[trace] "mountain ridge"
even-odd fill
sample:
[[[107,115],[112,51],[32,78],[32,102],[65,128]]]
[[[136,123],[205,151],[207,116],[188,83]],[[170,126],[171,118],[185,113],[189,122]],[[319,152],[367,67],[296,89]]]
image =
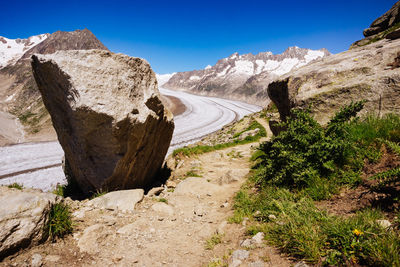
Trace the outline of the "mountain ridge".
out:
[[[214,66],[208,66],[204,69],[175,73],[162,87],[174,90],[180,90],[189,91],[197,94],[221,97],[244,101],[255,104],[264,105],[269,101],[266,91],[267,86],[271,81],[297,67],[303,66],[314,60],[330,55],[329,51],[325,49],[315,50],[301,48],[295,46],[287,48],[282,54],[274,54],[268,51],[255,54],[249,53],[241,55],[236,52],[225,58],[219,59]],[[267,83],[265,86],[254,86],[254,80],[262,78],[260,84]]]

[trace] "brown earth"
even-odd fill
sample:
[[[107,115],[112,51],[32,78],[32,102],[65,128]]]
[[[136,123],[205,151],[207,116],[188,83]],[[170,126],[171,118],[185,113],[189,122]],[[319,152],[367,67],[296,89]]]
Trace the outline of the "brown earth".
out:
[[[74,233],[54,243],[48,242],[39,246],[25,250],[4,260],[0,266],[31,266],[33,255],[38,254],[42,257],[41,263],[46,266],[206,266],[212,262],[226,263],[231,261],[231,253],[240,248],[240,242],[246,238],[246,221],[241,225],[227,223],[228,218],[233,214],[233,197],[247,178],[250,165],[249,158],[252,152],[253,143],[191,157],[183,158],[179,161],[169,160],[176,166],[168,183],[170,187],[157,196],[146,196],[141,203],[137,204],[134,212],[128,213],[96,208],[89,205],[87,201],[70,201],[74,214]],[[257,262],[263,264],[258,266],[292,266],[292,262],[264,243],[256,248],[249,250],[250,256],[243,262],[244,266]],[[218,232],[223,240],[213,248],[207,249],[207,241]],[[186,177],[189,172],[197,174],[202,177]],[[155,210],[154,205],[162,207]]]
[[[331,199],[322,201],[316,203],[318,208],[325,210],[335,215],[347,216],[351,216],[361,209],[369,207],[379,207],[383,209],[387,218],[392,219],[397,215],[396,212],[399,208],[399,203],[393,202],[389,194],[395,192],[400,192],[400,186],[392,186],[378,192],[372,190],[371,186],[375,185],[377,182],[369,179],[374,175],[394,168],[400,166],[400,157],[387,149],[384,144],[381,149],[382,156],[378,162],[371,163],[367,161],[363,170],[361,185],[355,188],[350,188],[346,187],[342,188],[339,194],[333,196]]]

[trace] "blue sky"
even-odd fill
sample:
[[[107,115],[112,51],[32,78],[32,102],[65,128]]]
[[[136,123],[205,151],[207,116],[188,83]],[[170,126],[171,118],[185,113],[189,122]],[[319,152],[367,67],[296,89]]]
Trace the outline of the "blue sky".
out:
[[[144,58],[149,61],[155,71],[159,73],[166,73],[204,68],[208,64],[214,65],[218,59],[226,57],[235,52],[243,53],[269,51],[280,53],[290,46],[315,49],[326,48],[334,54],[346,50],[352,42],[362,38],[362,30],[370,25],[372,21],[386,12],[397,0],[333,0],[307,1],[291,0],[261,1],[255,0],[233,1],[176,1],[172,0],[156,1],[83,1],[34,1],[30,1],[2,1],[1,8],[0,35],[9,38],[24,38],[42,33],[51,33],[58,30],[67,31],[88,28],[112,51]]]

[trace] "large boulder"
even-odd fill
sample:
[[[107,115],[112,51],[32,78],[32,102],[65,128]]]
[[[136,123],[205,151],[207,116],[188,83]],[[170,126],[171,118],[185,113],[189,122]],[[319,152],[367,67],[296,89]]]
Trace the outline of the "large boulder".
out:
[[[389,10],[384,14],[375,20],[370,26],[370,27],[364,30],[363,33],[365,37],[369,37],[386,30],[390,28],[395,25],[395,24],[400,22],[400,1],[399,1],[394,4],[390,10]]]
[[[367,100],[363,113],[372,112],[382,115],[386,113],[400,113],[400,74],[397,61],[400,44],[400,39],[390,41],[385,39],[369,46],[357,48],[327,57],[291,72],[268,86],[268,94],[272,101],[276,104],[282,120],[286,119],[293,107],[305,107],[311,105],[317,120],[323,123],[327,122],[330,117],[344,105],[357,100]]]
[[[367,45],[375,42],[385,38],[390,39],[395,39],[400,38],[399,30],[400,28],[400,0],[393,5],[391,9],[381,16],[374,21],[371,26],[363,31],[365,38],[355,42],[350,46],[353,48]]]
[[[65,163],[69,178],[76,181],[84,192],[91,192],[101,189],[109,190],[128,189],[149,185],[162,164],[170,143],[174,129],[173,116],[163,105],[160,99],[156,77],[150,66],[145,60],[101,50],[73,50],[71,51],[59,51],[50,55],[32,55],[32,62],[33,73],[45,105],[49,112],[60,143],[65,153]]]
[[[0,187],[0,261],[5,257],[17,251],[22,248],[37,244],[47,238],[47,234],[44,230],[48,220],[48,216],[52,206],[57,200],[56,195],[48,193],[43,193],[37,190],[21,190],[4,187]]]

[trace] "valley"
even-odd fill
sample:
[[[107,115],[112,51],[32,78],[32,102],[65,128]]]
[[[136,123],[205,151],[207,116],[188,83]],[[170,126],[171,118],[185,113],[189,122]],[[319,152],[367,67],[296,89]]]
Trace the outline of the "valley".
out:
[[[175,129],[168,153],[169,154],[175,149],[197,141],[203,137],[218,130],[227,124],[240,119],[247,115],[262,110],[258,106],[247,104],[242,102],[229,100],[218,98],[193,95],[193,94],[160,88],[161,95],[177,97],[186,107],[186,111],[174,117],[175,125]],[[22,184],[26,187],[31,187],[49,191],[53,190],[57,184],[65,184],[66,180],[62,168],[61,163],[64,153],[60,145],[56,140],[49,142],[42,142],[18,144],[10,146],[0,147],[0,184],[5,185],[14,183],[18,183]]]

